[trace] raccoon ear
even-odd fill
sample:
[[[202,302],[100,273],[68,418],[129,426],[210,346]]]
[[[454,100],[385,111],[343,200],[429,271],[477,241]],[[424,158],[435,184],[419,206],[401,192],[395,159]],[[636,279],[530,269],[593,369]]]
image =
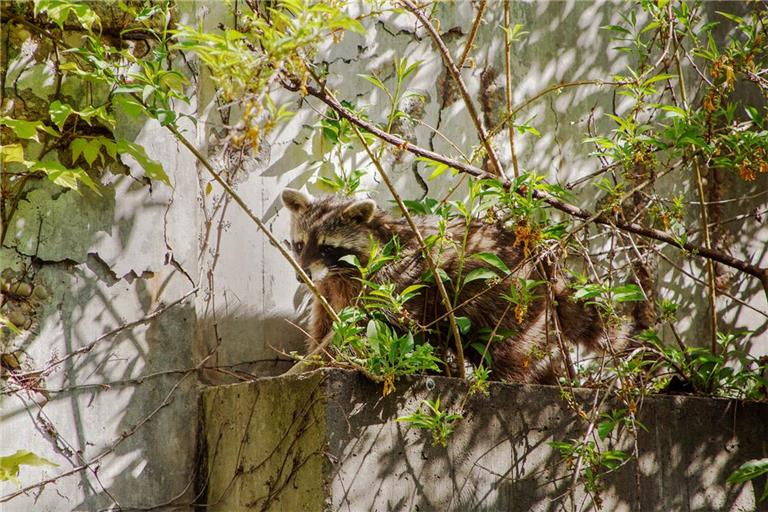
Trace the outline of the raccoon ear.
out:
[[[287,188],[282,191],[281,197],[283,204],[293,213],[298,214],[308,208],[312,201],[311,197],[297,190],[291,188]]]
[[[373,217],[377,206],[373,200],[367,199],[369,200],[363,200],[357,201],[345,208],[342,213],[342,216],[347,219],[364,224],[367,224]]]

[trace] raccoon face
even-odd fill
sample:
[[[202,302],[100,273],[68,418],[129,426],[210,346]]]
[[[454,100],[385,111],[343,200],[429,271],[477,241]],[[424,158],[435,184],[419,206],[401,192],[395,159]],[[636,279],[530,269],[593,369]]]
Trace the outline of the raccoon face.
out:
[[[318,283],[330,275],[346,271],[355,267],[340,259],[345,256],[354,254],[363,265],[367,262],[372,232],[368,226],[376,211],[375,203],[371,200],[357,200],[332,197],[315,200],[302,192],[288,188],[282,192],[282,203],[292,212],[291,229],[291,246],[295,257],[304,271],[313,282]]]

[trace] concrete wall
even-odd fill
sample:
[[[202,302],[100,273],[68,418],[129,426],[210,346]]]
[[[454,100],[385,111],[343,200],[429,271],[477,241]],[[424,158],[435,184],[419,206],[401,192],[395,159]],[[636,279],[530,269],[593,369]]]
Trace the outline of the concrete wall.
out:
[[[198,292],[158,316],[125,329],[54,367],[41,384],[48,396],[33,391],[5,392],[0,397],[0,436],[4,454],[28,448],[58,464],[57,468],[23,467],[20,477],[23,485],[65,474],[42,489],[2,504],[3,511],[50,510],[95,510],[120,504],[124,508],[193,501],[198,384],[233,380],[233,372],[270,376],[288,367],[271,348],[300,349],[302,334],[284,320],[301,318],[304,300],[288,266],[253,225],[217,188],[205,195],[208,179],[191,155],[158,125],[120,118],[118,134],[141,144],[172,178],[173,188],[141,183],[142,169],[129,159],[103,175],[104,197],[63,191],[44,180],[31,180],[0,251],[0,269],[12,269],[49,292],[35,307],[32,326],[19,337],[4,336],[0,350],[21,355],[24,370],[39,369],[86,346],[109,331],[146,317],[199,287]],[[371,119],[380,120],[386,109],[384,97],[357,74],[374,72],[391,85],[393,60],[405,56],[422,63],[407,86],[424,94],[428,101],[414,104],[410,113],[424,123],[400,127],[417,144],[455,155],[455,150],[426,126],[436,127],[466,152],[477,142],[466,112],[430,42],[408,14],[389,13],[378,21],[366,20],[366,35],[347,34],[341,43],[325,45],[317,59],[328,64],[330,82],[340,98],[368,106]],[[531,33],[513,49],[514,103],[558,81],[611,77],[628,63],[598,28],[619,21],[620,5],[572,2],[512,2],[512,19]],[[249,159],[236,173],[237,190],[276,235],[288,238],[287,215],[280,210],[278,196],[284,186],[306,187],[315,194],[321,191],[311,178],[326,155],[313,124],[322,105],[284,93],[275,102],[291,101],[298,114],[271,134],[262,154]],[[594,170],[599,164],[581,141],[587,123],[612,110],[616,98],[603,87],[583,87],[548,96],[523,113],[544,135],[518,137],[520,165],[563,183]],[[37,42],[21,31],[2,58],[6,77],[2,108],[43,109],[54,89],[50,60],[36,60]],[[484,117],[493,121],[503,106],[503,59],[500,2],[490,2],[476,43],[475,66],[462,72]],[[187,109],[201,121],[184,131],[217,164],[228,167],[217,142],[237,120],[237,111],[221,110],[213,98],[212,83],[192,58],[179,67],[191,76],[192,105]],[[455,55],[462,50],[476,5],[458,1],[436,7],[442,32]],[[179,2],[178,20],[192,24],[202,21],[210,31],[233,20],[222,1]],[[422,196],[413,157],[387,152],[385,159],[406,199]],[[765,228],[750,220],[730,227],[747,252],[766,265]],[[765,318],[735,303],[727,306],[727,326],[756,329],[762,344],[754,350],[767,352]],[[701,332],[697,318],[701,297],[685,296],[680,282],[665,285],[682,303],[694,338]],[[737,282],[738,294],[758,309],[768,310],[752,279]],[[371,173],[365,185],[381,205],[390,198]],[[64,82],[63,93],[73,101],[82,101],[85,95]],[[447,189],[446,180],[429,184],[432,196]],[[0,499],[16,491],[13,484],[0,482]],[[192,372],[203,359],[218,371]],[[505,135],[495,141],[508,164]],[[698,262],[686,262],[696,276],[702,274]],[[344,163],[359,165],[359,157],[349,153]],[[766,186],[764,175],[751,190]],[[663,282],[670,281],[663,267],[659,272]],[[78,34],[68,34],[68,41],[77,43]],[[87,462],[92,471],[76,471]]]
[[[102,196],[62,189],[46,179],[30,179],[0,250],[0,269],[11,269],[47,291],[47,298],[36,303],[31,327],[15,338],[4,332],[0,352],[18,354],[24,371],[48,369],[37,386],[42,392],[18,389],[4,367],[0,400],[0,457],[21,450],[29,450],[55,463],[58,467],[22,467],[19,477],[23,487],[64,474],[54,482],[0,505],[3,512],[26,511],[100,510],[120,505],[125,508],[154,506],[184,494],[193,477],[197,416],[198,376],[189,370],[200,360],[195,351],[197,320],[194,294],[150,321],[139,322],[95,343],[90,350],[75,354],[108,332],[144,318],[187,295],[199,281],[199,197],[195,158],[157,123],[140,121],[119,116],[115,134],[143,146],[149,156],[162,164],[174,187],[144,183],[144,169],[128,157],[101,173]],[[12,45],[3,59],[7,63],[3,110],[24,117],[45,111],[56,86],[42,43],[28,33],[20,51]],[[88,95],[68,78],[62,84],[62,100],[81,108]],[[111,18],[109,5],[101,4],[105,31],[123,20]],[[0,500],[17,491],[14,482],[0,482]],[[178,16],[190,23],[196,19],[195,5],[190,3]],[[66,33],[67,44],[81,44],[78,32]],[[180,110],[195,114],[199,104],[193,100],[192,106],[179,105]],[[94,87],[95,101],[101,101],[103,92]],[[184,128],[193,134],[196,127],[187,121]],[[75,470],[87,464],[91,470]]]
[[[583,484],[570,494],[572,476],[559,452],[547,443],[583,438],[588,425],[562,399],[562,390],[555,387],[491,384],[488,397],[474,395],[465,402],[464,415],[445,447],[432,445],[430,433],[394,421],[419,409],[421,400],[440,398],[442,409],[457,413],[469,390],[465,382],[438,377],[400,379],[396,392],[381,398],[381,387],[353,372],[327,370],[296,377],[264,378],[254,382],[210,388],[202,395],[208,476],[199,483],[208,510],[232,511],[331,510],[507,511],[512,512],[594,510],[596,498],[585,493]],[[635,451],[641,455],[599,480],[602,509],[620,512],[682,511],[757,511],[761,481],[738,486],[725,485],[728,475],[747,459],[766,457],[768,448],[763,419],[768,415],[768,404],[669,396],[646,397],[640,406],[637,419],[647,427],[635,437],[618,431],[601,443],[603,449]],[[604,397],[599,391],[575,390],[574,401],[587,412]],[[619,406],[609,400],[600,410],[606,411]]]

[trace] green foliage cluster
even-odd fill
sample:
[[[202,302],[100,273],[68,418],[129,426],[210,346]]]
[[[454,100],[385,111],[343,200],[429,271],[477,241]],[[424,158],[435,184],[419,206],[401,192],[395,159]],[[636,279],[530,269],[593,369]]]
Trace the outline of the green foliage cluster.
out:
[[[419,410],[410,415],[397,418],[397,421],[407,423],[414,427],[424,429],[430,431],[432,436],[433,445],[446,447],[448,438],[453,432],[455,428],[455,423],[462,418],[461,414],[450,413],[440,408],[440,399],[438,396],[434,401],[428,400],[423,400]]]
[[[679,391],[706,395],[749,400],[764,400],[768,395],[768,360],[744,353],[740,337],[735,334],[718,333],[719,350],[714,354],[707,348],[693,346],[689,347],[665,346],[654,330],[648,330],[639,335],[649,346],[658,357],[652,363],[648,362],[650,372],[656,376],[650,385],[658,389],[675,388]]]
[[[48,460],[37,455],[32,452],[25,450],[18,450],[14,453],[6,456],[0,456],[0,481],[11,481],[20,486],[20,482],[18,476],[21,466],[49,466],[56,467],[57,465]]]
[[[42,173],[59,186],[80,191],[82,184],[99,195],[98,172],[109,162],[119,162],[118,155],[130,155],[143,167],[148,178],[170,185],[169,179],[161,165],[149,158],[143,147],[125,139],[115,137],[116,113],[121,110],[134,114],[141,113],[141,101],[132,95],[141,90],[145,103],[151,97],[164,99],[166,112],[176,112],[169,102],[171,97],[186,98],[178,91],[185,81],[179,71],[160,71],[167,53],[156,51],[153,59],[135,57],[128,49],[119,49],[105,44],[97,30],[102,26],[99,17],[87,4],[60,0],[37,0],[33,13],[47,19],[62,29],[68,19],[75,19],[85,31],[83,46],[69,48],[53,34],[32,24],[30,28],[39,30],[36,36],[54,38],[57,49],[59,79],[79,82],[73,87],[88,91],[97,91],[83,97],[83,105],[73,105],[75,98],[63,98],[58,88],[46,112],[36,119],[23,119],[6,116],[0,117],[0,125],[8,128],[11,133],[5,132],[1,158],[4,165],[2,189],[6,197],[3,220],[7,222],[13,213],[13,202],[6,198],[20,195],[28,179]],[[165,90],[155,95],[151,85],[153,81],[165,83]],[[137,23],[148,19],[148,13],[137,13]],[[26,141],[34,141],[36,145],[24,147]],[[156,48],[165,48],[161,37]],[[140,64],[143,68],[138,72],[133,69]]]

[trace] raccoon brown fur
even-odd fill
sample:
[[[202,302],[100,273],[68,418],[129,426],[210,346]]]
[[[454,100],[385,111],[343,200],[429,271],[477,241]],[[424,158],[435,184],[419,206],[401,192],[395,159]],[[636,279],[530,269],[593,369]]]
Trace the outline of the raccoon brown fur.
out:
[[[377,208],[373,200],[358,200],[334,196],[316,199],[294,189],[285,189],[282,194],[282,202],[292,213],[291,229],[292,247],[298,262],[336,312],[353,303],[361,289],[356,269],[339,258],[352,254],[363,264],[367,263],[372,239],[383,245],[396,236],[401,248],[398,258],[386,264],[370,278],[379,283],[395,283],[398,291],[420,282],[429,269],[413,232],[405,220],[393,218]],[[604,352],[609,348],[610,340],[623,344],[625,335],[605,326],[596,308],[572,300],[565,285],[549,276],[554,294],[554,307],[547,307],[545,285],[534,290],[538,297],[517,318],[502,295],[509,291],[509,281],[488,288],[484,281],[472,281],[462,288],[455,315],[470,318],[472,332],[485,328],[515,333],[502,340],[490,343],[493,379],[517,382],[553,383],[560,367],[556,328],[568,344],[581,344],[593,350]],[[542,266],[524,258],[522,244],[516,244],[514,234],[500,225],[474,221],[468,227],[465,255],[491,252],[500,257],[516,277],[546,281]],[[421,289],[420,294],[405,305],[411,318],[426,326],[444,315],[445,311],[435,286]],[[459,270],[459,250],[467,225],[463,219],[448,222],[446,234],[458,243],[444,245],[438,264],[454,282]],[[320,303],[314,300],[310,325],[311,344],[320,342],[331,335],[332,322]],[[436,217],[414,217],[417,227],[424,238],[437,233],[438,223]],[[475,268],[490,267],[479,258],[464,258],[461,273],[465,276]],[[446,282],[451,298],[454,291]]]

